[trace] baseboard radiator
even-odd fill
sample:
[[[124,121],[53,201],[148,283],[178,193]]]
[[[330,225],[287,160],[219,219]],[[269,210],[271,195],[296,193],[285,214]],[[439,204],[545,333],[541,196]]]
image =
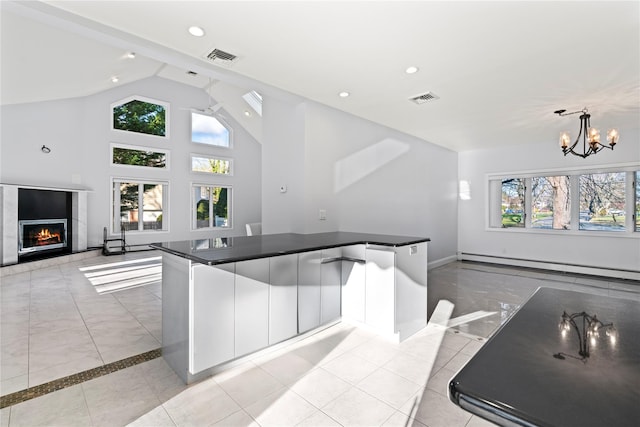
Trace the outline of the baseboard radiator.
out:
[[[579,265],[546,261],[539,261],[516,258],[460,252],[458,255],[458,260],[482,262],[519,267],[533,268],[560,272],[590,275],[620,279],[640,281],[640,271]]]

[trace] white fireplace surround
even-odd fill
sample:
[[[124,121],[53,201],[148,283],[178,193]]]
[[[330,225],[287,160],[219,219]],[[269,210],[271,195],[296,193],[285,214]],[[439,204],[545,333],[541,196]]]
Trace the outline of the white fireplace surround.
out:
[[[73,233],[70,239],[73,252],[87,251],[87,194],[89,189],[11,184],[1,183],[0,188],[0,208],[2,215],[0,222],[0,258],[2,267],[18,263],[19,242],[18,215],[18,189],[23,188],[68,192],[72,194],[72,216],[71,221]]]

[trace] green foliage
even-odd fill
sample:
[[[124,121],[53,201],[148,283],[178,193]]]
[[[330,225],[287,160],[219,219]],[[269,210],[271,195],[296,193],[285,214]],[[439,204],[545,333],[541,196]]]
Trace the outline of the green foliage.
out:
[[[114,129],[124,130],[134,132],[160,136],[165,136],[166,128],[165,119],[166,114],[164,106],[147,102],[137,100],[133,100],[113,108],[113,123]]]
[[[227,198],[227,194],[228,188],[222,188],[218,187],[216,190],[216,202],[214,205],[214,212],[217,217],[227,218],[228,208]]]
[[[166,168],[166,156],[164,153],[129,149],[124,148],[114,147],[113,152],[113,160],[115,164],[130,165],[160,168]]]
[[[197,202],[197,208],[196,212],[197,216],[197,220],[208,220],[209,218],[209,200],[205,199],[202,199]]]

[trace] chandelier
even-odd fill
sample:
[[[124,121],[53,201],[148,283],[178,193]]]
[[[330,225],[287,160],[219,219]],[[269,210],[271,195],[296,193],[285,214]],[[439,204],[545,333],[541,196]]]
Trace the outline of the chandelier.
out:
[[[571,140],[568,132],[562,132],[560,136],[560,145],[565,156],[569,153],[580,157],[585,158],[600,151],[604,148],[613,149],[619,138],[619,132],[615,129],[609,129],[607,133],[607,145],[601,144],[600,139],[600,133],[597,129],[590,126],[590,115],[586,107],[582,110],[568,113],[564,109],[555,111],[553,113],[563,116],[581,113],[580,117],[580,128],[578,136],[572,145]],[[582,152],[576,151],[581,148],[577,145],[582,141]]]

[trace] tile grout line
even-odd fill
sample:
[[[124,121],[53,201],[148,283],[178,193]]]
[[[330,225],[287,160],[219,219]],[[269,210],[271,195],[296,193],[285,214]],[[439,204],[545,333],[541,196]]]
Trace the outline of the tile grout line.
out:
[[[6,395],[0,397],[0,409],[7,407],[60,390],[124,369],[152,360],[161,356],[161,349],[160,348],[107,364],[65,377]]]

